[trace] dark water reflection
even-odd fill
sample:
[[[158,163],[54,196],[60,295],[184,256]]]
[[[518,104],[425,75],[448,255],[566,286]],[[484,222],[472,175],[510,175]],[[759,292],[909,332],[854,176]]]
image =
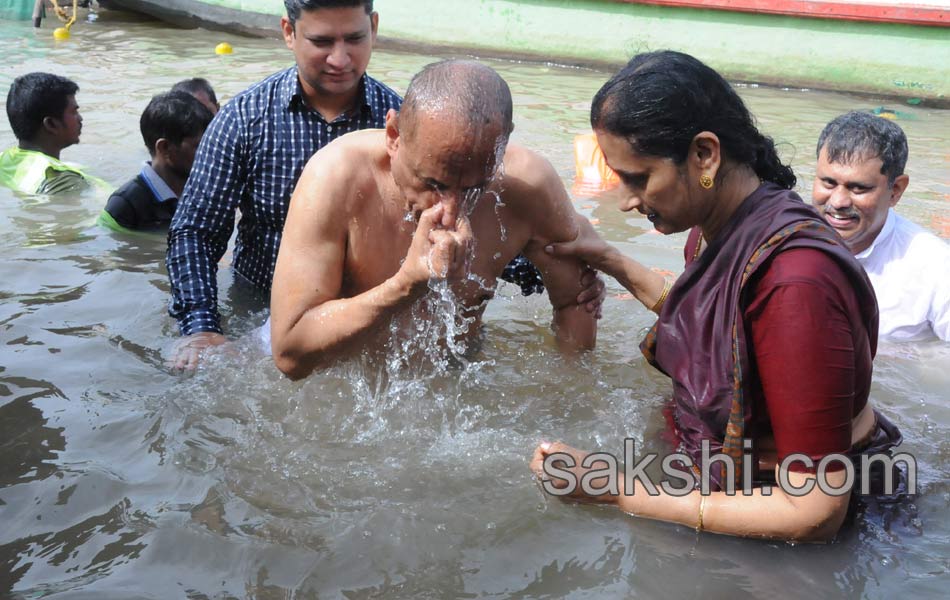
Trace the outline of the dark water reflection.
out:
[[[0,444],[0,455],[4,456],[0,467],[0,488],[44,479],[56,472],[55,460],[60,452],[65,449],[64,428],[53,428],[46,426],[48,420],[44,418],[42,410],[33,405],[33,400],[51,396],[63,397],[61,392],[47,382],[36,382],[14,377],[0,377],[0,395],[9,399],[0,408],[0,419],[7,434]],[[34,389],[38,391],[23,395],[24,389]]]
[[[518,297],[507,287],[489,308],[485,346],[477,361],[449,371],[408,373],[390,365],[358,360],[295,385],[282,378],[248,338],[215,355],[194,376],[174,376],[163,364],[177,331],[165,312],[168,295],[163,236],[116,236],[93,225],[104,198],[89,193],[53,201],[20,197],[0,189],[0,545],[0,596],[68,598],[556,598],[671,597],[890,598],[898,595],[941,596],[949,582],[950,352],[945,345],[883,346],[875,371],[874,400],[905,432],[905,449],[920,460],[920,497],[895,507],[864,508],[831,546],[789,546],[696,534],[685,528],[639,520],[602,509],[551,502],[538,490],[525,466],[541,432],[587,447],[619,451],[626,436],[651,449],[663,448],[661,407],[669,382],[645,364],[635,347],[651,317],[611,286],[597,354],[574,366],[561,361],[550,340],[546,300]],[[14,76],[30,70],[58,71],[79,81],[85,124],[82,144],[64,153],[117,185],[136,172],[145,156],[137,131],[138,115],[152,94],[187,76],[208,76],[224,99],[289,63],[289,54],[277,41],[249,40],[106,17],[78,27],[71,43],[57,46],[20,24],[0,24],[6,60],[0,67],[0,97]],[[493,63],[511,83],[516,97],[516,138],[548,156],[569,186],[573,177],[571,137],[586,130],[588,102],[606,74],[515,63]],[[876,101],[836,94],[745,88],[740,91],[795,165],[807,189],[814,143],[823,123],[843,110],[873,106]],[[906,107],[913,119],[902,122],[911,139],[911,190],[900,211],[942,233],[950,187],[950,120],[939,111]],[[650,265],[679,270],[683,238],[654,235],[645,219],[616,211],[616,198],[575,198],[578,210],[598,220],[601,233]],[[266,298],[249,293],[222,268],[222,304],[230,332],[247,333],[263,321]],[[371,73],[400,90],[417,69],[435,57],[378,52]],[[214,58],[211,49],[225,38],[238,49],[230,59]],[[0,144],[13,143],[5,121],[0,127]]]

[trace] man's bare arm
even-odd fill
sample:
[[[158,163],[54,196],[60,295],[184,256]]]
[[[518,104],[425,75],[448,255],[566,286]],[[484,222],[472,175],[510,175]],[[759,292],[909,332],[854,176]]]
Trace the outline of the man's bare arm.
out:
[[[304,378],[316,367],[327,364],[348,353],[392,308],[408,297],[409,291],[397,281],[388,280],[377,288],[352,298],[340,299],[346,252],[348,212],[341,197],[348,192],[337,176],[320,166],[318,161],[312,160],[305,169],[292,196],[276,265],[271,295],[271,334],[273,356],[277,367],[292,379]],[[316,155],[327,162],[336,162],[329,148]]]
[[[533,229],[532,238],[523,252],[540,269],[554,312],[553,326],[559,347],[563,350],[591,349],[596,345],[597,317],[576,302],[583,288],[582,279],[587,265],[575,257],[550,255],[544,251],[546,245],[556,242],[567,242],[575,239],[579,233],[572,204],[557,173],[548,161],[529,151],[516,147],[512,166],[515,174],[519,176],[513,187],[518,195],[517,201],[531,218]]]

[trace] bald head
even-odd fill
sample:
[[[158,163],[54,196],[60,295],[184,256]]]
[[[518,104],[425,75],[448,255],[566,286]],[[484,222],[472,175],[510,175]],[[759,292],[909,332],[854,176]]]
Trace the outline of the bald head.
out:
[[[420,122],[434,120],[443,122],[452,121],[459,129],[468,131],[478,137],[485,131],[494,131],[506,138],[512,129],[512,97],[507,83],[491,68],[474,61],[462,60],[448,60],[426,65],[411,81],[399,114],[399,128],[401,137],[412,138]]]

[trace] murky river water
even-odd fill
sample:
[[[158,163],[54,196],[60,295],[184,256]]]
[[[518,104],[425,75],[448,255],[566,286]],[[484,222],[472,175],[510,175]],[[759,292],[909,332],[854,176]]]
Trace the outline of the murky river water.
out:
[[[0,574],[0,596],[74,598],[451,598],[455,597],[840,598],[944,597],[950,578],[950,484],[950,353],[944,345],[884,346],[876,363],[873,397],[905,433],[904,449],[918,457],[921,495],[895,509],[864,511],[830,546],[799,546],[738,540],[550,500],[540,493],[527,469],[528,456],[542,433],[585,447],[620,452],[624,436],[660,448],[661,408],[670,384],[642,360],[636,345],[652,317],[611,281],[597,352],[581,365],[564,365],[552,345],[546,299],[517,297],[509,286],[487,311],[487,343],[477,362],[449,373],[424,374],[353,364],[291,384],[246,340],[210,360],[191,378],[172,374],[162,366],[177,330],[165,311],[168,293],[162,236],[113,236],[92,224],[105,199],[94,195],[50,200],[25,199],[0,188]],[[54,45],[47,29],[37,37],[26,24],[0,22],[0,96],[16,75],[35,70],[57,71],[78,81],[85,124],[81,143],[63,155],[120,186],[147,156],[138,132],[138,117],[150,96],[184,77],[207,76],[224,99],[291,62],[291,54],[275,40],[249,40],[201,31],[179,31],[113,14],[76,27],[71,43]],[[543,66],[494,62],[516,93],[516,139],[537,149],[555,164],[569,187],[573,177],[572,136],[587,130],[588,101],[608,74]],[[950,237],[950,114],[905,105],[902,123],[911,141],[910,186],[900,212]],[[881,102],[840,94],[744,88],[741,93],[809,185],[815,140],[823,124],[844,110],[877,106]],[[683,238],[656,236],[642,217],[619,214],[615,202],[576,197],[577,209],[598,220],[601,233],[650,265],[679,271]],[[263,320],[263,304],[231,288],[231,275],[221,269],[222,299],[231,332],[247,332]],[[400,90],[431,56],[376,52],[370,73]],[[234,56],[217,59],[211,49],[223,39],[236,45]],[[0,145],[15,142],[3,118]]]

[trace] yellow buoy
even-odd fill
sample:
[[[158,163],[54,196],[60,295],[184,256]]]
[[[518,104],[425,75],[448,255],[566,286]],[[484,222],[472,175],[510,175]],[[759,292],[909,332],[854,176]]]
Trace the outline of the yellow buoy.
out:
[[[54,30],[53,35],[54,39],[60,41],[66,40],[70,38],[70,33],[68,29],[64,27],[59,27]]]
[[[228,42],[223,42],[218,44],[215,48],[215,53],[218,55],[229,55],[233,53],[233,48]]]

